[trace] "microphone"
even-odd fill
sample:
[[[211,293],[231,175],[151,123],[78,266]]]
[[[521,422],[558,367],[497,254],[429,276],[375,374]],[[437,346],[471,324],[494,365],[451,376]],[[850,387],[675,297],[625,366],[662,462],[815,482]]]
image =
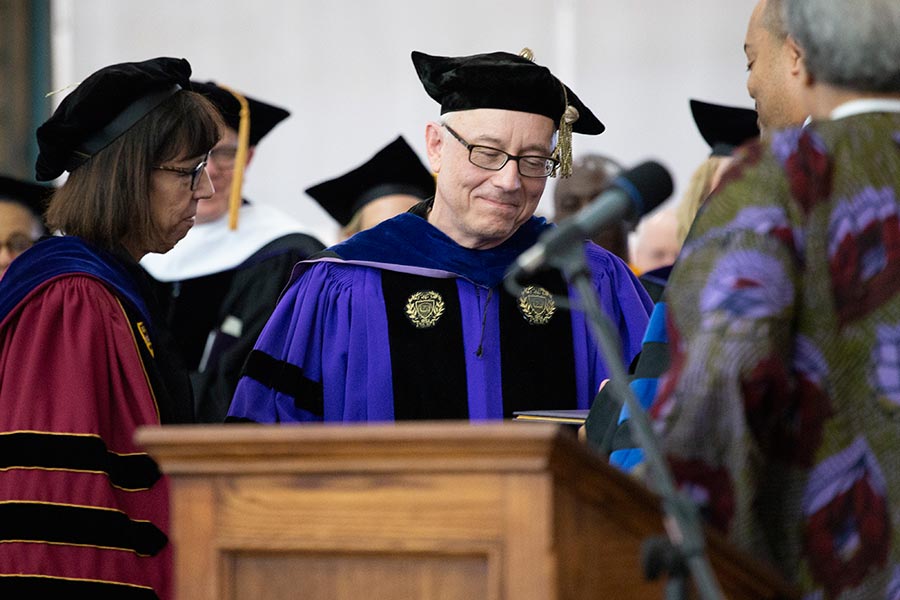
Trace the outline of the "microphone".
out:
[[[521,255],[508,271],[505,284],[514,296],[518,273],[530,274],[546,263],[560,269],[578,294],[580,305],[608,370],[610,388],[614,394],[620,393],[631,416],[631,431],[645,454],[654,486],[660,495],[665,513],[664,523],[667,534],[666,542],[651,542],[645,553],[645,574],[657,575],[664,570],[670,577],[665,597],[682,597],[686,588],[685,573],[690,573],[700,598],[707,600],[720,600],[724,597],[706,556],[703,531],[697,508],[689,498],[676,491],[674,479],[660,450],[645,412],[629,386],[617,328],[603,310],[597,290],[593,286],[583,250],[583,240],[604,227],[627,217],[637,218],[652,210],[672,194],[673,186],[669,172],[657,162],[648,161],[622,174],[589,205],[570,218],[541,235],[536,244]]]
[[[521,254],[509,271],[514,277],[521,273],[525,275],[533,273],[562,252],[570,251],[574,244],[579,244],[607,226],[625,219],[634,220],[652,211],[670,196],[673,190],[673,182],[666,168],[654,161],[647,161],[621,174],[587,206],[552,229],[542,234],[536,244]]]

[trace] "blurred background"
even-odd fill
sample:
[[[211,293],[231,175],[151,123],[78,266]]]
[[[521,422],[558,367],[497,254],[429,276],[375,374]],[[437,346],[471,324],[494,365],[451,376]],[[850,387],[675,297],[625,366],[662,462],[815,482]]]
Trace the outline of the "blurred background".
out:
[[[310,231],[328,245],[336,239],[337,225],[302,190],[357,166],[401,133],[424,159],[424,123],[439,116],[439,107],[425,93],[409,60],[412,49],[439,55],[462,55],[501,50],[516,53],[526,45],[534,51],[535,59],[565,81],[608,127],[597,137],[574,136],[574,156],[594,152],[606,154],[628,167],[652,157],[669,167],[676,181],[675,198],[709,150],[695,128],[687,102],[691,98],[752,108],[745,86],[744,34],[755,0],[457,0],[442,3],[425,0],[328,1],[289,0],[0,0],[0,172],[32,179],[36,148],[33,133],[67,92],[45,97],[48,92],[68,88],[102,66],[164,55],[189,59],[196,79],[211,79],[291,111],[293,115],[265,138],[246,174],[245,196],[253,201],[274,204],[306,221]],[[537,213],[552,217],[552,179]]]

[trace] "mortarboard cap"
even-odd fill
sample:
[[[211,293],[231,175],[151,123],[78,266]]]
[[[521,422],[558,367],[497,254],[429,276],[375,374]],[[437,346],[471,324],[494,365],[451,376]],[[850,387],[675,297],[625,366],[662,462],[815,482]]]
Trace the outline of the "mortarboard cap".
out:
[[[102,68],[85,79],[63,100],[50,118],[37,129],[39,155],[36,164],[36,178],[40,181],[49,181],[59,176],[65,171],[72,171],[124,133],[165,100],[181,89],[190,89],[189,79],[192,68],[186,59],[161,57],[141,62],[122,63]]]
[[[306,193],[312,197],[337,221],[343,226],[347,226],[358,210],[371,201],[392,194],[408,194],[425,199],[434,195],[435,183],[433,176],[402,136],[401,136],[379,151],[368,161],[350,172],[307,189]]]
[[[278,124],[290,115],[289,111],[245,95],[239,94],[247,101],[249,112],[249,145],[254,146]],[[226,124],[235,131],[239,131],[241,105],[239,100],[231,90],[212,81],[203,82],[191,81],[192,89],[206,97],[218,108]]]
[[[602,133],[605,127],[575,93],[556,78],[549,69],[533,62],[531,51],[525,48],[520,55],[503,52],[497,52],[459,57],[431,56],[414,50],[411,56],[418,75],[428,94],[441,105],[441,113],[482,108],[492,108],[533,113],[549,117],[560,129],[559,150],[565,176],[571,169],[570,132],[594,135]]]
[[[49,199],[53,191],[53,186],[32,183],[6,176],[0,175],[0,202],[14,202],[22,205],[28,209],[36,216],[42,219]]]
[[[226,125],[237,132],[238,142],[229,198],[229,227],[232,231],[237,228],[239,210],[242,200],[243,175],[247,159],[249,147],[257,145],[261,139],[290,114],[287,110],[269,104],[244,95],[228,87],[209,81],[204,83],[200,82],[192,82],[193,90],[205,96],[217,107]]]
[[[747,141],[760,135],[757,111],[750,109],[714,104],[692,99],[690,105],[694,120],[702,136],[712,150],[711,154],[715,156],[729,156],[733,150]]]

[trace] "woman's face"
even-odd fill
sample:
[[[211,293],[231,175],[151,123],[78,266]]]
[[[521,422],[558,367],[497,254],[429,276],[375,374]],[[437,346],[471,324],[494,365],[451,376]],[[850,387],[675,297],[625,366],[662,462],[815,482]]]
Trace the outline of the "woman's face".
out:
[[[205,160],[205,156],[194,156],[165,163],[152,171],[150,181],[150,192],[151,214],[158,233],[156,239],[149,241],[146,252],[165,253],[184,237],[193,225],[199,201],[210,198],[214,192],[213,184],[203,168],[197,177],[194,189],[191,188],[193,173],[198,165]]]

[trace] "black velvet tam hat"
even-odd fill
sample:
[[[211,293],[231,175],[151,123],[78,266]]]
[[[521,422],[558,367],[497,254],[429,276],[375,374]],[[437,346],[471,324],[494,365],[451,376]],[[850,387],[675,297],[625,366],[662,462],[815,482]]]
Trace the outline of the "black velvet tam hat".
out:
[[[711,156],[729,156],[739,146],[747,141],[760,135],[757,111],[750,109],[714,104],[692,99],[690,105],[694,120],[702,136],[711,149]]]
[[[375,154],[370,160],[353,170],[336,178],[318,184],[306,190],[331,216],[343,226],[347,226],[357,211],[368,203],[379,198],[394,194],[406,194],[425,199],[434,195],[435,181],[433,176],[402,136],[399,137]]]
[[[441,113],[481,108],[493,108],[533,113],[547,116],[558,126],[568,104],[578,110],[579,117],[572,125],[573,132],[593,135],[602,133],[605,127],[568,87],[561,83],[548,69],[522,56],[501,52],[460,57],[431,56],[414,50],[412,59],[419,77],[429,95],[441,105]]]
[[[79,84],[62,102],[50,118],[37,129],[39,155],[36,164],[36,178],[40,181],[48,181],[60,176],[65,171],[71,171],[115,140],[165,100],[182,89],[190,89],[190,64],[184,59],[161,57],[141,62],[117,64],[100,69]]]
[[[235,94],[239,95],[247,101],[249,112],[249,145],[254,146],[278,124],[289,116],[290,112],[284,109],[231,90],[213,81],[202,82],[192,81],[192,89],[208,98],[219,110],[226,124],[235,131],[239,131],[241,105]]]
[[[0,175],[0,202],[14,202],[20,204],[30,210],[35,216],[42,218],[50,196],[53,191],[53,186],[32,183],[6,176]]]
[[[560,131],[558,149],[564,177],[571,169],[571,132],[593,135],[603,133],[605,127],[575,93],[552,74],[549,69],[533,62],[531,50],[525,49],[518,55],[505,52],[497,52],[459,57],[432,56],[414,51],[411,56],[418,75],[428,94],[441,105],[441,113],[483,108],[490,108],[526,112],[546,116],[556,124]]]

